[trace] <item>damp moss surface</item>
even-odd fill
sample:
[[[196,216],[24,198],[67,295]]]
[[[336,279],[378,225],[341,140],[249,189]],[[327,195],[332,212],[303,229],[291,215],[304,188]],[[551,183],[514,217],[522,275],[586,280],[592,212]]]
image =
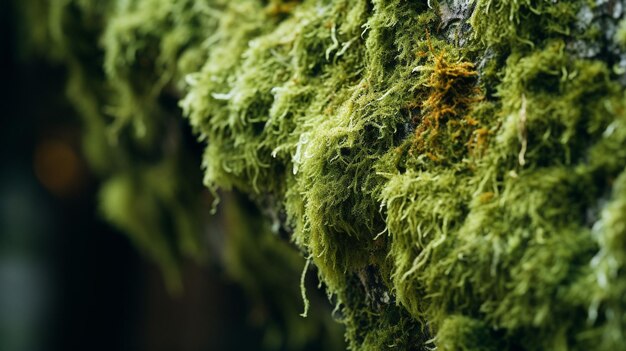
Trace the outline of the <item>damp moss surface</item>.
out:
[[[85,121],[85,153],[104,181],[101,198],[104,215],[129,233],[163,268],[175,290],[177,261],[184,255],[203,259],[201,228],[211,209],[234,213],[233,205],[219,206],[220,193],[234,192],[246,196],[264,215],[249,222],[260,230],[238,229],[227,252],[235,274],[256,295],[270,294],[262,289],[292,289],[299,279],[268,285],[261,280],[301,267],[302,280],[315,272],[334,309],[332,316],[346,327],[345,338],[351,350],[626,350],[626,2],[619,0],[444,0],[414,1],[392,0],[238,0],[129,0],[125,1],[61,0],[52,3],[29,0],[22,13],[32,26],[32,46],[68,66],[68,94]],[[178,134],[187,122],[204,147],[202,159],[193,159]],[[214,205],[200,198],[192,180],[201,166],[205,185],[214,195]],[[258,246],[260,258],[255,262],[245,239]],[[263,239],[260,232],[273,232],[285,242]],[[303,284],[304,317],[310,309]],[[285,345],[295,348],[305,343],[294,341]]]

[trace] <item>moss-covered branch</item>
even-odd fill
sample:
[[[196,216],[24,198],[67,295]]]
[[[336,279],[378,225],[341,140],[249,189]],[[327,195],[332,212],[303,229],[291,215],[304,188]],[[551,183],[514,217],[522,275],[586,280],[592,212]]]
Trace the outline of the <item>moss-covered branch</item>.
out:
[[[305,1],[148,0],[112,1],[63,0],[51,4],[30,0],[36,46],[51,51],[69,67],[69,94],[85,120],[85,147],[94,168],[100,170],[106,182],[103,188],[103,211],[166,267],[174,267],[180,255],[196,256],[201,223],[209,210],[199,204],[185,170],[194,163],[176,135],[183,115],[205,147],[202,166],[206,186],[215,193],[234,189],[247,195],[273,222],[273,232],[285,234],[315,266],[329,298],[337,305],[333,316],[346,325],[347,344],[354,350],[406,349],[475,350],[623,350],[626,330],[626,96],[626,24],[623,0],[445,0],[437,1],[367,0]],[[253,231],[237,239],[259,242]],[[243,265],[234,272],[245,277]]]

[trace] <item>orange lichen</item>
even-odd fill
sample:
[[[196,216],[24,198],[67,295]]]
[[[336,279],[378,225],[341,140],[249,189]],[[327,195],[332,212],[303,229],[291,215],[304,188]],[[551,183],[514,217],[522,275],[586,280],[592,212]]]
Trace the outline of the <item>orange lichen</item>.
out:
[[[443,148],[446,143],[441,141],[442,123],[450,127],[455,127],[472,130],[479,124],[476,120],[466,115],[468,112],[469,106],[483,99],[482,93],[476,83],[477,72],[471,62],[457,61],[451,61],[444,51],[432,57],[433,63],[428,81],[423,85],[427,88],[418,95],[418,100],[422,101],[418,104],[420,113],[413,119],[416,126],[414,143],[411,151],[427,155],[431,160],[436,161],[442,158]],[[448,133],[451,139],[458,139],[464,130],[453,130]],[[476,134],[476,144],[484,144],[486,135],[485,133]],[[434,51],[430,43],[431,54]]]

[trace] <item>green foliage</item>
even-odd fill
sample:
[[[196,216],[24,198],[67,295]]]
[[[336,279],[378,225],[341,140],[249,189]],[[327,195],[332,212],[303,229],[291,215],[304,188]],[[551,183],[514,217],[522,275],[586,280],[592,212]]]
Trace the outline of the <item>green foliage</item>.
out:
[[[626,111],[624,91],[624,18],[619,1],[452,0],[412,2],[398,0],[196,1],[134,0],[101,5],[94,1],[76,1],[50,7],[50,33],[69,70],[70,95],[86,120],[86,149],[95,167],[111,178],[103,187],[103,207],[110,219],[131,233],[168,268],[178,252],[191,253],[194,229],[184,217],[197,216],[198,202],[181,196],[191,183],[171,160],[185,155],[185,149],[168,150],[169,130],[181,112],[163,105],[165,96],[179,101],[182,112],[206,147],[202,162],[205,183],[211,191],[237,189],[275,219],[277,231],[287,231],[304,256],[313,263],[335,309],[334,316],[345,325],[349,349],[362,350],[439,348],[443,350],[623,350],[626,325],[626,250]],[[300,334],[293,298],[299,272],[291,272],[292,280],[274,284],[259,278],[304,264],[270,235],[254,233],[252,222],[235,227],[228,253],[230,268],[255,296],[266,296],[274,286],[285,286],[283,328]],[[176,224],[169,235],[154,217],[170,216]],[[295,337],[286,343],[295,348],[303,343]],[[232,204],[225,207],[226,213],[238,213]],[[141,206],[148,214],[132,214]],[[269,257],[253,251],[258,245]]]

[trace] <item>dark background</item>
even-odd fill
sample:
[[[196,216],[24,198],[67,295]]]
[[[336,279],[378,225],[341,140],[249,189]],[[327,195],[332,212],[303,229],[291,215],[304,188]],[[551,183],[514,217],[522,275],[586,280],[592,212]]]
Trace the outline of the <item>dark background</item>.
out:
[[[262,336],[260,330],[251,327],[248,316],[248,306],[241,290],[227,280],[217,268],[201,268],[189,262],[184,271],[185,290],[179,297],[168,294],[157,268],[143,260],[124,235],[117,232],[98,217],[95,198],[97,181],[89,172],[80,153],[80,126],[76,115],[64,96],[65,73],[63,68],[33,57],[26,58],[19,50],[11,2],[0,1],[1,48],[0,162],[0,351],[71,350],[233,350],[258,349]]]

